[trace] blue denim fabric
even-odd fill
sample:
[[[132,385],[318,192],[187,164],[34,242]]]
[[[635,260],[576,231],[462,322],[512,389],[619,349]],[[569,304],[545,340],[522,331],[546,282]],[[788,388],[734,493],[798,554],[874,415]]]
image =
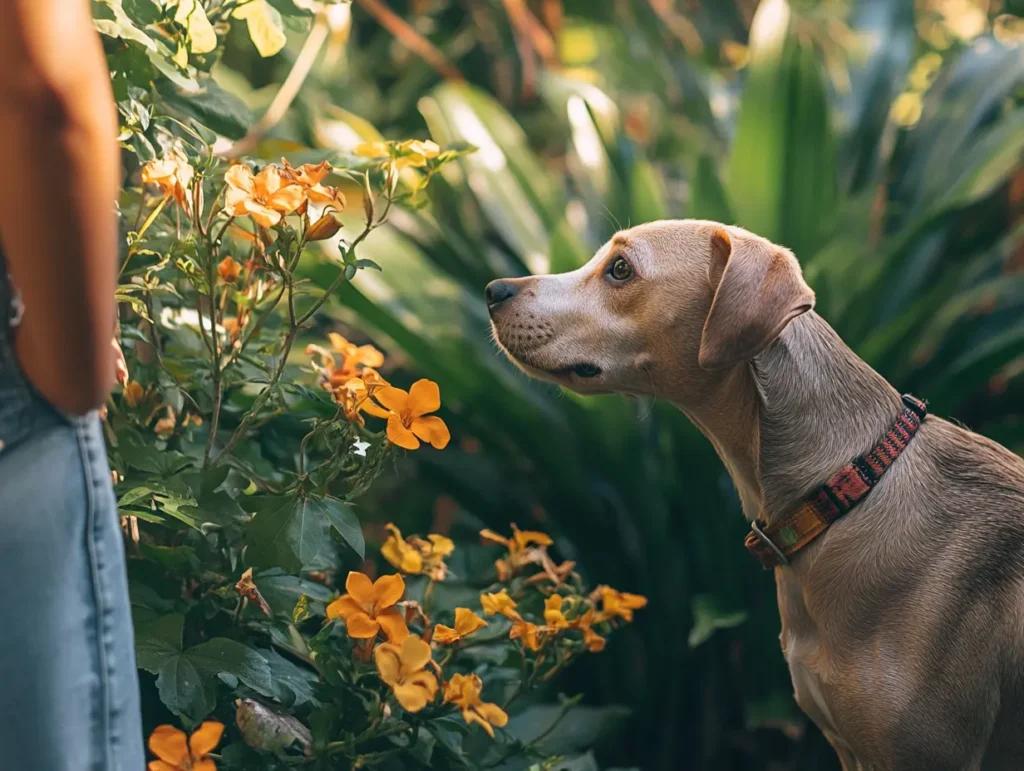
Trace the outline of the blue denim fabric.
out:
[[[145,765],[137,677],[123,544],[98,415],[66,418],[41,397],[22,376],[11,351],[9,321],[10,293],[0,255],[0,771],[142,771]]]

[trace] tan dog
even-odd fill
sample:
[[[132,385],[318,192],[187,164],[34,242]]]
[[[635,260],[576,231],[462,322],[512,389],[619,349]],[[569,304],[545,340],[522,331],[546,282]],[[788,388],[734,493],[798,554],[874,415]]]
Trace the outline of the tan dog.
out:
[[[865,499],[798,554],[788,566],[775,569],[782,626],[781,641],[800,707],[818,724],[839,754],[844,769],[909,771],[1024,770],[1024,461],[997,444],[931,415]],[[747,517],[772,523],[788,516],[810,491],[881,440],[902,408],[899,393],[855,355],[813,310],[814,298],[790,252],[742,229],[704,221],[653,222],[618,234],[586,265],[571,273],[495,281],[486,290],[496,338],[514,361],[529,374],[587,394],[614,392],[664,397],[686,414],[712,442],[735,482]]]

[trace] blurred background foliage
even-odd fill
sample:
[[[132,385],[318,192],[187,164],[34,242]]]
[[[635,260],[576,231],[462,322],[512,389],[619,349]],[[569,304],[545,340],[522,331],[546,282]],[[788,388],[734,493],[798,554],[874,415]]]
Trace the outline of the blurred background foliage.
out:
[[[593,746],[596,766],[654,769],[825,769],[839,766],[796,709],[780,649],[773,582],[741,548],[746,527],[730,482],[708,442],[669,406],[610,397],[583,399],[525,379],[500,357],[492,342],[481,290],[491,278],[574,268],[620,228],[663,217],[703,217],[741,225],[794,249],[818,295],[818,309],[857,351],[899,388],[929,399],[932,409],[1021,451],[1024,443],[1024,24],[1014,0],[384,0],[360,0],[320,8],[305,0],[270,0],[266,23],[284,35],[280,52],[262,59],[236,31],[205,87],[211,99],[180,100],[227,139],[266,159],[346,158],[360,141],[417,136],[477,148],[431,182],[431,192],[368,239],[366,252],[385,272],[363,271],[318,318],[319,335],[336,329],[358,343],[371,340],[389,355],[388,379],[404,386],[424,373],[439,382],[454,441],[446,452],[409,455],[361,502],[370,545],[383,541],[380,523],[472,539],[482,525],[504,529],[509,521],[550,532],[587,579],[649,596],[650,608],[601,655],[584,660],[558,684],[593,705],[623,704],[631,713],[616,729],[580,720],[551,738],[553,753]],[[313,258],[302,267],[309,281],[326,285],[335,270]],[[359,188],[346,189],[354,219],[361,210]]]

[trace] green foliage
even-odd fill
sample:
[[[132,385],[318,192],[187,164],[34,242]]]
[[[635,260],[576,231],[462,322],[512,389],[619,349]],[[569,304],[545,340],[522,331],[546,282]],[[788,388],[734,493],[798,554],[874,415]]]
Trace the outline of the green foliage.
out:
[[[136,518],[144,536],[131,563],[138,629],[176,615],[184,619],[177,641],[173,619],[140,640],[140,664],[183,660],[198,646],[228,638],[259,652],[271,670],[270,697],[229,671],[213,679],[214,714],[230,723],[230,699],[241,699],[222,761],[229,768],[275,768],[275,752],[300,761],[311,746],[360,736],[365,695],[338,702],[293,635],[320,646],[319,625],[337,590],[317,582],[337,566],[358,567],[353,517],[421,533],[452,519],[460,542],[449,578],[435,591],[438,608],[473,601],[488,563],[468,542],[482,525],[542,522],[588,584],[626,585],[650,597],[653,611],[610,641],[608,651],[565,667],[557,688],[586,694],[533,750],[562,758],[537,768],[763,768],[770,761],[796,769],[826,768],[798,714],[778,647],[774,586],[742,550],[744,523],[724,471],[703,437],[668,406],[559,394],[519,376],[493,351],[480,292],[493,277],[576,268],[618,228],[668,215],[736,222],[793,248],[817,294],[819,310],[856,350],[898,387],[928,399],[931,407],[1019,449],[1024,401],[1020,214],[1021,92],[1024,49],[982,37],[958,42],[907,0],[865,0],[823,5],[766,0],[748,20],[746,3],[685,5],[683,22],[669,26],[648,1],[564,3],[565,19],[553,32],[566,69],[545,65],[522,40],[499,3],[388,3],[466,75],[466,83],[445,82],[358,9],[331,33],[290,112],[246,149],[266,160],[329,161],[356,173],[334,179],[348,197],[344,233],[363,222],[356,212],[397,183],[392,216],[350,251],[269,247],[293,263],[298,314],[319,300],[311,343],[330,330],[373,337],[408,382],[424,374],[439,383],[454,440],[446,452],[398,456],[380,436],[363,458],[347,451],[357,436],[294,354],[271,390],[289,321],[275,311],[223,376],[217,449],[256,411],[222,464],[202,472],[214,406],[212,364],[197,323],[176,315],[180,308],[219,306],[209,254],[173,202],[154,215],[130,184],[122,201],[133,255],[119,297],[124,303],[123,343],[145,394],[137,407],[111,409],[112,455],[123,512]],[[118,99],[124,145],[147,162],[182,144],[211,201],[221,169],[207,149],[216,137],[244,138],[303,49],[316,12],[283,0],[241,10],[236,3],[202,2],[218,42],[216,52],[202,53],[203,21],[187,18],[179,3],[97,3]],[[409,768],[461,763],[494,746],[456,715],[433,716],[404,739],[386,735],[365,748],[386,767],[398,749]],[[382,157],[355,156],[354,146],[423,132],[452,154],[391,173],[388,165],[407,152],[392,144]],[[505,740],[527,745],[567,707],[531,703],[513,711]],[[499,682],[517,665],[478,647],[464,653]],[[249,565],[271,618],[230,588]],[[257,299],[229,295],[227,307],[261,313],[276,293]],[[177,425],[169,438],[154,440],[153,427],[170,405]],[[189,719],[200,714],[211,686],[193,684]],[[226,234],[222,247],[244,261],[248,243]],[[298,443],[313,429],[302,473]],[[747,44],[739,60],[725,52],[736,40]],[[703,46],[677,32],[691,22]],[[366,529],[370,555],[384,536]],[[145,683],[156,701],[158,669]],[[326,644],[345,639],[335,623]],[[786,738],[804,730],[799,748]]]

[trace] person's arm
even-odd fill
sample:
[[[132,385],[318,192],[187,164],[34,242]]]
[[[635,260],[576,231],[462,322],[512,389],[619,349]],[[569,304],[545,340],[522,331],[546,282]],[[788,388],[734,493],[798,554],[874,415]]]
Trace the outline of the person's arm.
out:
[[[115,274],[118,250],[115,204],[120,174],[116,111],[109,74],[99,39],[92,24],[89,0],[0,0],[0,213],[0,240],[10,271],[24,301],[24,316],[16,334],[16,354],[29,380],[53,405],[77,415],[102,405],[112,383],[114,368],[111,340],[115,323]]]

